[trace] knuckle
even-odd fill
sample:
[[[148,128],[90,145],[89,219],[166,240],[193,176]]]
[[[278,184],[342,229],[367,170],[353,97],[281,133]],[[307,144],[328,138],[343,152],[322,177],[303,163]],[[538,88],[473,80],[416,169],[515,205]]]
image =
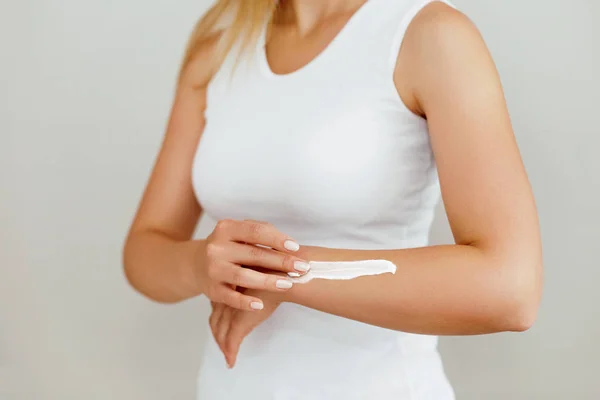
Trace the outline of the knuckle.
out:
[[[232,283],[236,286],[243,286],[244,270],[240,267],[241,268],[236,268],[233,273],[232,279]]]
[[[239,309],[241,309],[245,308],[244,300],[244,296],[241,294],[237,292],[236,291],[237,295],[235,298],[235,307]]]
[[[264,254],[264,250],[259,247],[255,246],[251,246],[250,250],[249,251],[249,256],[254,260],[262,258],[263,254]]]
[[[262,284],[264,289],[276,288],[276,283],[279,277],[270,275],[264,274],[263,275],[263,279]]]
[[[251,237],[255,239],[260,237],[262,233],[264,228],[262,224],[256,223],[250,223],[248,227],[248,230]]]
[[[206,246],[206,255],[209,260],[211,260],[217,258],[220,253],[221,249],[220,245],[214,242],[209,242]]]
[[[222,233],[226,232],[231,226],[233,221],[230,219],[222,219],[224,220],[219,220],[216,224],[215,228],[215,232]]]
[[[294,265],[295,258],[290,255],[283,255],[282,258],[282,266],[284,270],[288,270],[293,271],[294,269],[293,265]]]
[[[240,293],[236,291],[232,291],[227,297],[227,304],[232,307],[236,308],[240,308],[241,302],[241,295]]]

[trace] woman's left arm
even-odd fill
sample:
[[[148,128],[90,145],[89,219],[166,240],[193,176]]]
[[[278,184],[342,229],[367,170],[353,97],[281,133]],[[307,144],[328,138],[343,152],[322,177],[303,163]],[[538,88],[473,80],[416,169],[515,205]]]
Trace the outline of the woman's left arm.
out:
[[[399,331],[438,335],[463,335],[526,330],[533,324],[541,296],[542,276],[541,244],[535,202],[513,133],[499,77],[490,55],[477,29],[463,14],[441,3],[433,3],[420,12],[409,26],[399,55],[395,78],[397,88],[406,105],[427,118],[431,142],[438,169],[443,200],[456,244],[397,250],[355,250],[302,246],[296,255],[306,260],[325,261],[345,261],[380,259],[392,261],[397,267],[396,273],[362,277],[343,281],[316,279],[279,294],[255,293],[275,305],[281,302],[292,302],[328,313]],[[225,341],[229,359],[234,360],[243,337],[269,315],[242,313],[231,321],[231,328]]]
[[[413,97],[404,96],[407,105],[414,104],[427,118],[433,150],[438,168],[443,200],[456,244],[401,250],[368,251],[310,247],[302,247],[298,256],[310,260],[338,261],[345,260],[384,259],[392,261],[397,267],[396,275],[387,274],[344,281],[314,280],[306,284],[297,284],[282,299],[329,313],[396,330],[426,334],[458,335],[527,330],[534,321],[541,293],[542,269],[541,243],[534,199],[515,140],[496,68],[477,29],[462,13],[440,3],[434,3],[423,10],[410,24],[398,61],[396,82],[410,82],[410,89],[397,84],[400,93],[411,93]]]

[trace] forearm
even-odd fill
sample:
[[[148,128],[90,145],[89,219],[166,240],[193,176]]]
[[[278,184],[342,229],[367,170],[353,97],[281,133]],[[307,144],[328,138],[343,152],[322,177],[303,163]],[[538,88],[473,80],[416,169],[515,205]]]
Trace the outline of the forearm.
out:
[[[347,250],[316,247],[305,247],[301,250],[307,259],[318,261],[346,261],[372,259],[383,259],[391,261],[398,267],[396,273],[361,277],[350,280],[332,280],[316,279],[304,284],[298,284],[284,296],[283,301],[289,301],[332,314],[391,329],[413,333],[443,335],[462,335],[525,330],[531,324],[537,304],[535,268],[525,265],[503,265],[503,260],[491,256],[474,246],[452,245],[399,250]]]
[[[170,303],[178,302],[201,294],[194,271],[193,265],[196,259],[196,255],[204,244],[205,240],[189,241],[176,241],[160,233],[147,231],[130,234],[123,252],[123,260],[126,276],[132,286],[146,297],[159,302]]]

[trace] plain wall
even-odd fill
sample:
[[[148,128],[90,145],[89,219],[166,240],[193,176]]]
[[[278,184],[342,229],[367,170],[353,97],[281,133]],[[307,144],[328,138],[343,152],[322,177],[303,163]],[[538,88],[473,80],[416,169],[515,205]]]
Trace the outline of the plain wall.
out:
[[[127,400],[193,399],[196,372],[206,337],[207,303],[200,298],[174,306],[156,305],[129,289],[122,273],[120,248],[161,142],[172,99],[174,81],[188,32],[209,1],[125,0],[2,1],[0,13],[0,398],[8,400],[93,399]],[[527,333],[441,339],[441,347],[447,370],[461,400],[600,399],[600,305],[598,252],[600,235],[599,93],[600,7],[598,0],[503,0],[499,1],[455,0],[481,29],[500,70],[516,134],[538,203],[543,235],[545,262],[545,292],[537,324]],[[432,235],[435,243],[451,243],[451,236],[441,207]],[[203,219],[197,235],[208,234],[214,222]]]

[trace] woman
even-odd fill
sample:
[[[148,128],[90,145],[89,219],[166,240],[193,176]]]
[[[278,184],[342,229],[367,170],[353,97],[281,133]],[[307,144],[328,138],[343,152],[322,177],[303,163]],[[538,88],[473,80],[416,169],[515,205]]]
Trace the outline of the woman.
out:
[[[436,349],[437,335],[464,335],[527,330],[534,322],[541,291],[542,259],[535,204],[513,134],[496,69],[478,31],[464,15],[445,2],[426,0],[289,0],[221,1],[205,16],[193,34],[183,64],[166,136],[125,246],[124,261],[127,278],[138,291],[159,302],[175,302],[205,294],[213,306],[209,323],[214,339],[207,345],[197,387],[200,399],[312,399],[445,400],[454,398]],[[343,280],[314,279],[305,284],[293,282],[317,261],[352,261],[385,260],[396,265],[396,272]],[[428,231],[441,192],[456,245],[428,246]],[[205,241],[190,239],[203,210],[219,222]]]

